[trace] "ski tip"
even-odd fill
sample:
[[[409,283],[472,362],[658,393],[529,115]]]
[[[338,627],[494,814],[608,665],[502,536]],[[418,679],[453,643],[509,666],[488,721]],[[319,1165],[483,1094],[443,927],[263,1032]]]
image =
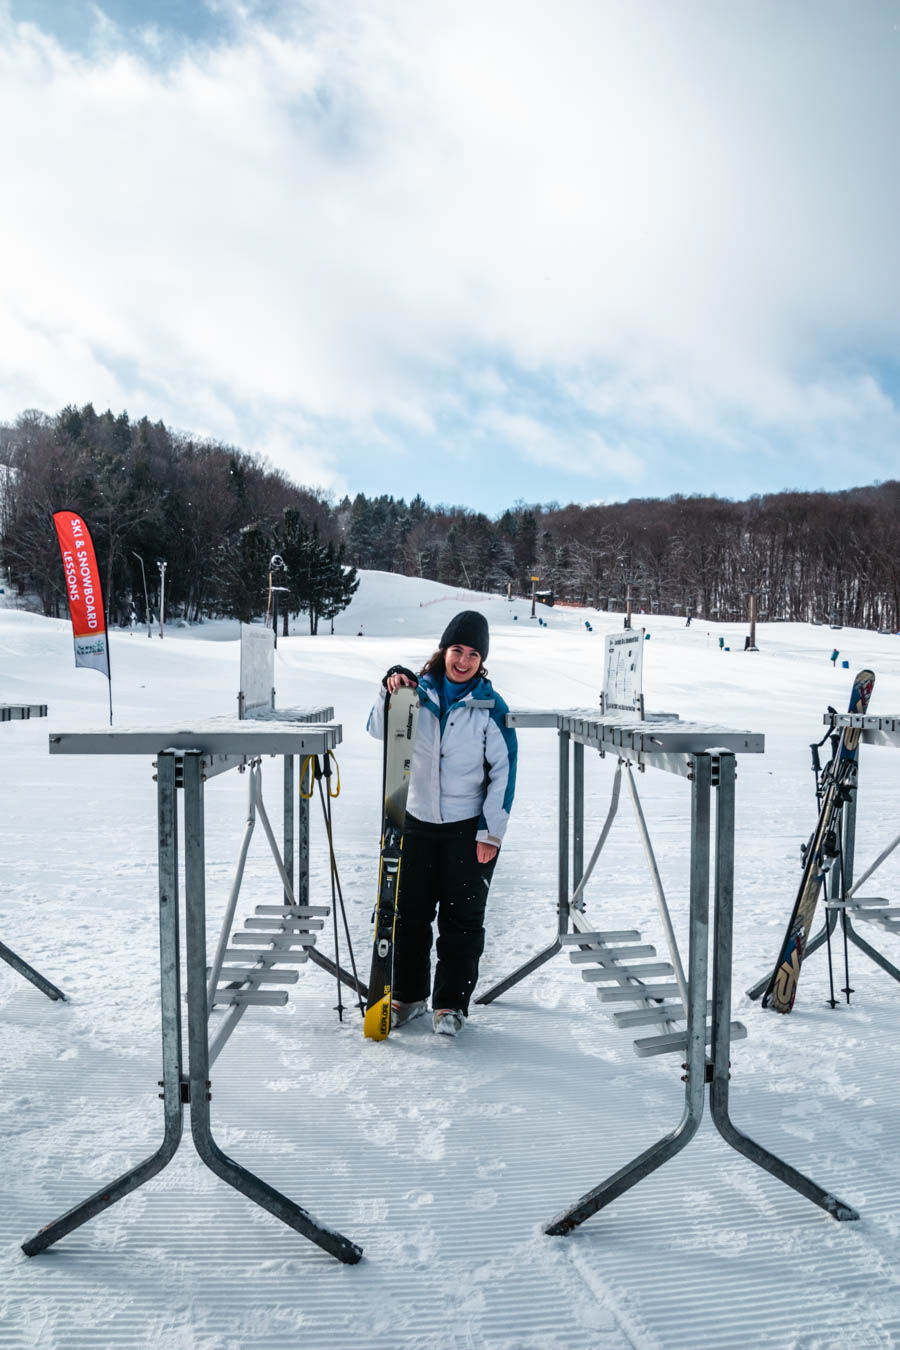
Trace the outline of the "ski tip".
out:
[[[386,995],[365,1011],[363,1027],[365,1038],[383,1041],[389,1035],[391,1018],[391,1005],[390,996]]]

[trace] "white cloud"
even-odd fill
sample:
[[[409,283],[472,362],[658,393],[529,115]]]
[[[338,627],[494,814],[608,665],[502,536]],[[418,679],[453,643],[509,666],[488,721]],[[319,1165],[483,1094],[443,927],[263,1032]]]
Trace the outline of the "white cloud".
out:
[[[604,475],[618,487],[635,488],[646,476],[646,465],[640,453],[622,441],[612,441],[593,431],[560,429],[527,414],[512,414],[493,409],[478,420],[478,426],[491,443],[498,442],[516,450],[521,457],[542,467],[560,470],[587,479]]]
[[[731,458],[758,454],[762,438],[790,439],[798,457],[845,441],[863,466],[879,444],[890,454],[900,428],[896,404],[867,364],[896,349],[900,315],[894,134],[900,106],[889,11],[876,6],[853,10],[834,0],[816,6],[744,0],[729,4],[562,0],[555,7],[469,0],[351,0],[285,8],[276,28],[232,9],[233,39],[158,62],[158,39],[132,53],[104,20],[94,55],[71,55],[35,28],[0,19],[0,120],[18,131],[0,142],[5,207],[0,227],[0,415],[93,398],[313,465],[321,483],[352,483],[351,448],[400,435],[440,441],[443,417],[497,430],[533,464],[556,467],[576,454],[632,482],[665,464],[670,440],[695,437]],[[535,383],[549,399],[536,415],[528,390]]]

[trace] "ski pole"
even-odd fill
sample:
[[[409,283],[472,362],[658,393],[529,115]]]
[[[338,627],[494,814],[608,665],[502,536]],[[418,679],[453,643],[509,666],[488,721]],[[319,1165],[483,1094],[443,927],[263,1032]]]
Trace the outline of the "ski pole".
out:
[[[348,952],[361,1015],[364,1016],[365,1011],[361,994],[352,943],[333,842],[332,808],[330,803],[340,795],[340,774],[339,763],[329,750],[325,755],[324,774],[327,781],[331,776],[331,762],[333,758],[336,771],[337,785],[332,793],[329,782],[327,798],[328,804],[326,816],[326,831],[329,845],[330,863],[334,887],[336,891],[348,948]]]
[[[339,768],[338,772],[338,786],[334,793],[328,791],[327,806],[321,783],[322,775],[327,779],[331,777],[330,751],[325,757],[325,765],[318,783],[328,844],[332,887],[332,902],[336,891],[348,949],[348,953],[361,1016],[365,1017],[365,1012],[352,943],[333,842],[333,831],[330,801],[339,794],[340,787]],[[340,983],[340,971],[338,965],[338,980]],[[337,959],[337,941],[336,943],[336,961]]]
[[[334,951],[334,957],[336,970],[337,1000],[336,1009],[340,1023],[343,1019],[344,1004],[343,1006],[340,972],[339,935],[334,879],[334,869],[331,865],[330,870],[331,902],[333,923]],[[318,755],[313,758],[313,772],[323,810],[326,832],[330,840],[330,822],[326,802],[325,794],[322,787],[323,770]],[[326,753],[326,769],[324,773],[328,773],[328,762]]]

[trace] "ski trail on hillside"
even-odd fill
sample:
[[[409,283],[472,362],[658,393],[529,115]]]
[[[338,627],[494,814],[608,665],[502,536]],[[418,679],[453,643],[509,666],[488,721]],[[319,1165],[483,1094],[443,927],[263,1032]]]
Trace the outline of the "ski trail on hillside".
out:
[[[63,988],[71,1001],[55,1005],[0,963],[0,1350],[288,1350],[346,1350],[562,1350],[883,1350],[900,1344],[900,1176],[896,1163],[900,1092],[896,1071],[897,986],[859,952],[851,951],[852,1004],[828,1009],[825,951],[808,960],[800,999],[789,1019],[765,1015],[740,992],[765,971],[783,931],[814,806],[808,745],[822,734],[822,709],[847,697],[847,675],[832,668],[821,631],[797,625],[761,625],[759,654],[723,653],[677,619],[649,615],[644,686],[649,705],[765,732],[767,755],[742,757],[737,778],[734,1014],[750,1031],[734,1048],[730,1101],[737,1126],[861,1210],[861,1222],[840,1225],[724,1146],[708,1120],[682,1154],[565,1238],[546,1238],[543,1225],[680,1121],[684,1090],[676,1057],[643,1062],[562,954],[471,1019],[457,1043],[434,1037],[425,1019],[367,1046],[353,1008],[337,1023],[333,980],[308,965],[284,1009],[252,1008],[213,1070],[213,1129],[226,1151],[365,1248],[363,1263],[346,1269],[213,1177],[185,1141],[173,1164],[152,1182],[32,1261],[19,1251],[22,1239],[158,1147],[160,1136],[155,783],[151,759],[49,757],[50,731],[105,724],[105,682],[72,666],[71,634],[61,623],[2,609],[0,635],[18,654],[3,672],[22,696],[50,703],[47,721],[4,725],[1,747],[0,936]],[[380,751],[364,724],[383,670],[408,648],[430,655],[441,621],[469,601],[402,577],[362,575],[367,636],[358,639],[352,605],[342,633],[279,639],[278,703],[331,704],[342,727],[342,795],[334,804],[334,834],[358,964],[366,968],[376,872]],[[551,942],[557,927],[557,736],[521,733],[518,797],[491,893],[482,989]],[[234,711],[238,682],[236,624],[167,631],[165,641],[111,634],[114,698],[136,726]],[[504,600],[470,600],[491,618],[491,674],[507,701],[538,708],[591,702],[584,691],[599,686],[602,634],[584,635],[581,616],[551,613],[547,630],[512,622]],[[659,948],[661,935],[641,849],[624,805],[586,896],[587,918],[598,926],[636,927]],[[680,940],[686,931],[688,784],[650,770],[637,780]],[[211,945],[227,897],[246,812],[246,779],[235,773],[218,776],[206,789],[208,928]],[[857,869],[877,854],[896,814],[900,754],[866,747],[861,773]],[[900,639],[844,630],[841,655],[877,670],[879,709],[900,709]],[[614,761],[585,755],[586,851],[605,817]],[[254,904],[279,902],[281,889],[262,842],[253,841],[237,924]],[[311,902],[331,898],[321,817],[313,804]],[[266,797],[277,836],[280,765],[265,763]],[[900,853],[879,874],[879,894],[897,894]],[[878,945],[900,962],[897,939],[879,932]]]

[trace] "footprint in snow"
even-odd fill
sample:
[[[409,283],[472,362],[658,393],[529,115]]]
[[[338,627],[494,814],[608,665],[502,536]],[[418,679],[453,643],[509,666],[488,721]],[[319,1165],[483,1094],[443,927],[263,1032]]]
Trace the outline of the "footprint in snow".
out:
[[[498,1192],[492,1188],[485,1188],[474,1191],[467,1200],[467,1209],[483,1212],[492,1209],[497,1205],[499,1198]]]

